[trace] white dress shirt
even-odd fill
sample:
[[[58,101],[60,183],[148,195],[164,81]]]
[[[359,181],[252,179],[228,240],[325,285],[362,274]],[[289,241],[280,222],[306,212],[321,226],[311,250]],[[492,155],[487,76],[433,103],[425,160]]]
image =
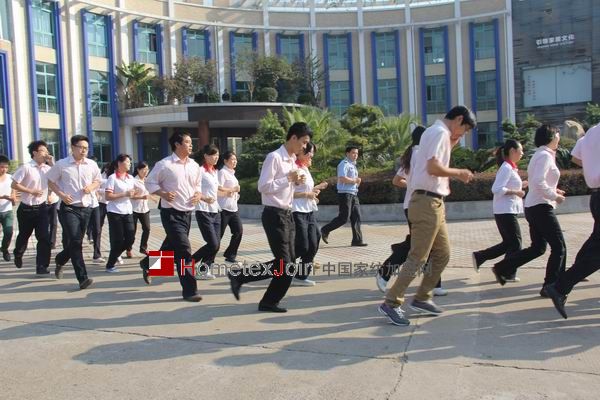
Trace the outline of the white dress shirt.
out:
[[[36,161],[33,160],[21,166],[13,175],[12,180],[19,184],[33,190],[42,190],[43,194],[40,196],[35,196],[29,193],[23,192],[21,194],[21,203],[31,206],[39,205],[47,202],[48,194],[48,187],[47,174],[51,167],[45,163],[39,164]]]
[[[175,153],[163,159],[156,164],[146,179],[145,184],[147,191],[152,194],[160,190],[168,192],[175,192],[175,198],[171,203],[161,198],[161,208],[173,208],[180,211],[192,211],[196,208],[192,201],[196,192],[201,192],[201,173],[200,166],[193,159],[189,158],[184,162]]]
[[[79,207],[90,207],[92,203],[92,195],[84,193],[83,189],[93,183],[100,182],[100,171],[95,161],[83,157],[80,163],[76,162],[72,155],[66,158],[62,159],[55,163],[46,174],[47,179],[57,185],[62,192],[72,197],[72,201],[71,205]]]
[[[3,195],[10,196],[12,192],[11,184],[13,180],[10,174],[6,173],[4,181],[0,181],[0,195],[5,196]],[[0,199],[0,212],[7,212],[13,209],[12,201],[4,199]]]
[[[309,213],[318,210],[317,203],[315,199],[310,199],[304,197],[300,198],[294,198],[292,205],[292,211],[295,212]],[[306,180],[304,184],[294,185],[294,192],[299,193],[312,192],[314,188],[314,180],[308,168],[304,166],[303,167],[299,167],[304,173],[306,177]]]
[[[418,152],[419,148],[418,144],[412,147],[412,153],[410,163],[410,170],[408,174],[406,172],[402,167],[398,169],[396,175],[405,179],[406,181],[406,191],[403,204],[403,208],[406,210],[409,206],[410,200],[414,191],[414,187],[411,183],[411,175],[410,171],[414,170],[416,162],[416,155]]]
[[[508,191],[522,190],[522,181],[518,173],[518,170],[512,167],[508,162],[504,162],[497,171],[496,177],[492,187],[493,199],[493,214],[519,214],[523,212],[523,199],[515,194],[507,194]]]
[[[582,161],[584,177],[587,185],[592,189],[600,188],[600,163],[598,159],[600,156],[600,124],[589,129],[583,137],[579,139],[576,145],[572,151],[572,155]]]
[[[196,206],[197,211],[212,213],[217,213],[220,211],[219,204],[217,200],[219,182],[218,181],[217,171],[214,167],[209,171],[206,166],[202,166],[201,168],[202,179],[201,183],[202,191],[203,196],[212,198],[216,201],[210,204],[204,201],[200,201]]]
[[[132,207],[134,213],[144,214],[150,211],[148,199],[131,199]],[[143,181],[137,175],[134,179],[134,189],[138,191],[138,195],[143,196],[149,194],[145,186]]]
[[[525,200],[525,207],[531,207],[540,204],[549,204],[556,209],[556,199],[558,195],[556,191],[560,176],[560,172],[555,161],[555,151],[546,146],[539,146],[528,164],[528,174],[529,190]]]
[[[288,180],[288,173],[295,169],[295,162],[296,158],[295,154],[290,155],[283,144],[279,149],[268,154],[262,166],[260,177],[258,183],[258,190],[261,194],[262,205],[270,206],[288,210],[292,207],[294,188],[294,183]]]
[[[226,188],[231,188],[239,186],[239,182],[235,175],[235,171],[226,166],[219,170],[217,175],[218,177],[219,186]],[[223,196],[218,196],[218,202],[221,209],[231,212],[237,212],[238,208],[239,192],[231,194],[231,196],[227,195]]]
[[[418,154],[412,156],[415,158],[415,165],[411,169],[411,183],[414,190],[424,190],[444,196],[450,195],[449,178],[430,175],[427,170],[427,164],[429,160],[434,158],[438,160],[441,165],[445,167],[449,167],[451,152],[450,131],[442,120],[437,120],[432,126],[426,129],[421,138]]]
[[[127,174],[117,176],[116,171],[107,178],[105,193],[120,194],[135,189],[135,180],[131,175]],[[124,215],[133,213],[133,206],[130,197],[126,196],[114,200],[110,200],[107,205],[107,212],[109,212]]]

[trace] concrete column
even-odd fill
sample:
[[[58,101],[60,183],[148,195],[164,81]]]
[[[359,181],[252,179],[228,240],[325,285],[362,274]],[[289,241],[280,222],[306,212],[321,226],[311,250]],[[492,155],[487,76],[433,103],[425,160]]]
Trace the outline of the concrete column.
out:
[[[120,38],[117,42],[118,42],[118,48],[116,54],[116,65],[129,64],[130,62],[129,45],[130,41],[127,15],[120,13],[116,13],[115,23],[118,28],[118,34]],[[126,6],[125,4],[126,0],[118,0],[118,7],[125,8]]]
[[[210,138],[209,121],[207,120],[201,120],[199,121],[198,122],[198,131],[199,147],[201,148],[210,143]]]
[[[124,139],[124,152],[125,154],[129,154],[137,158],[137,154],[138,153],[134,154],[134,146],[133,144],[134,136],[136,132],[135,128],[131,126],[123,126],[122,131]]]
[[[360,87],[360,98],[361,104],[367,104],[367,88],[366,65],[365,47],[364,34],[364,29],[363,0],[358,0],[358,11],[357,9],[358,26],[359,30],[358,31],[359,57],[359,65]]]
[[[507,90],[506,98],[507,110],[507,115],[513,123],[516,121],[515,98],[514,70],[513,55],[513,39],[512,16],[512,4],[511,0],[506,0],[506,8],[508,13],[505,17],[505,42],[504,46],[505,52],[506,76]]]
[[[82,71],[80,37],[81,39],[81,27],[86,21],[80,21],[80,27],[77,26],[77,16],[80,15],[74,7],[75,2],[72,0],[65,0],[67,23],[66,37],[69,44],[66,48],[68,74],[65,70],[65,104],[67,109],[71,108],[71,119],[70,123],[73,135],[83,133],[83,117],[82,102],[83,102],[82,95],[83,91],[80,79]],[[84,132],[89,136],[92,132]]]
[[[414,29],[411,23],[410,0],[405,0],[405,22],[408,26],[406,33],[407,77],[409,108],[409,113],[415,115],[417,114],[416,87],[416,71],[415,64],[417,55],[414,50]]]
[[[168,36],[165,35],[164,48],[169,48],[169,64],[166,69],[165,74],[174,74],[174,65],[177,60],[177,48],[176,31],[175,22],[168,22]],[[175,17],[174,4],[174,0],[168,0],[168,13],[169,17]]]
[[[269,19],[269,13],[268,9],[269,1],[263,1],[263,14],[264,34],[264,52],[265,56],[271,56],[270,39],[270,35],[269,28],[270,24]]]
[[[223,29],[219,27],[215,27],[216,34],[215,49],[217,65],[218,81],[218,89],[219,93],[222,93],[226,87],[225,84],[225,72],[224,49],[224,34]],[[232,90],[229,91],[232,92]]]
[[[457,100],[459,105],[464,105],[465,100],[464,97],[464,86],[463,82],[466,81],[463,79],[462,38],[462,29],[461,23],[458,19],[460,18],[461,14],[460,5],[460,1],[455,1],[454,4],[455,18],[457,18],[455,25],[455,33],[456,59],[456,71],[457,93]],[[464,147],[466,144],[466,139],[464,135],[460,140],[460,144]],[[471,84],[475,84],[472,81]]]

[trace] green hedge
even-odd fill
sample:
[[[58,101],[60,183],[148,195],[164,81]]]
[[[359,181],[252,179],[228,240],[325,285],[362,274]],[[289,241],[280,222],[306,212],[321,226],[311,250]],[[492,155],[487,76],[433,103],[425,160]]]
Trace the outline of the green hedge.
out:
[[[405,190],[394,187],[391,183],[394,174],[392,170],[363,175],[359,193],[360,203],[365,204],[377,204],[400,203],[404,200]],[[479,173],[471,183],[465,184],[457,180],[451,179],[451,194],[446,201],[464,201],[491,200],[493,196],[491,190],[495,177],[495,173]],[[561,178],[558,187],[567,192],[567,196],[582,195],[589,194],[589,189],[585,183],[581,169],[561,170]],[[257,190],[257,178],[249,178],[240,180],[241,192],[240,204],[261,204],[260,194]],[[329,188],[322,192],[320,196],[320,205],[337,205],[336,177],[328,179]],[[526,171],[520,171],[522,178],[526,179]]]

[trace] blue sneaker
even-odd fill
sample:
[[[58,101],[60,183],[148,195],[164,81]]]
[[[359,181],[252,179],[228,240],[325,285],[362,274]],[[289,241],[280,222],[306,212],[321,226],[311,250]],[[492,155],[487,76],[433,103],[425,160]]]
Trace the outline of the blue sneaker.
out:
[[[384,302],[378,308],[379,313],[387,317],[390,323],[400,326],[406,326],[410,325],[410,321],[406,318],[403,311],[400,306],[394,308],[390,306]]]
[[[113,266],[114,267],[108,268],[106,268],[106,272],[109,273],[115,273],[119,272],[118,268]]]
[[[425,301],[419,301],[415,299],[412,302],[410,307],[414,310],[423,314],[430,315],[435,315],[433,316],[439,315],[444,311],[431,300]]]

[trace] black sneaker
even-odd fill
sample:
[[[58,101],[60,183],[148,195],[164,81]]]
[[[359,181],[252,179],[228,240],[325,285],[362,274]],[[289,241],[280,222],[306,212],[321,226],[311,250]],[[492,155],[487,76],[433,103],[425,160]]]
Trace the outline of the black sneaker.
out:
[[[326,244],[330,243],[328,241],[328,235],[330,234],[326,233],[323,233],[325,232],[321,231],[321,238],[325,244]]]
[[[284,313],[287,312],[287,309],[278,306],[278,304],[266,304],[261,302],[258,306],[258,310],[264,312]]]
[[[16,257],[16,255],[14,259],[14,263],[16,267],[16,268],[21,269],[23,265],[22,258],[23,257]]]
[[[230,284],[231,290],[235,298],[239,301],[240,299],[240,291],[242,284],[238,276],[235,276],[230,273],[228,273],[228,277],[230,281]]]
[[[55,273],[56,280],[57,279],[62,279],[63,277],[63,265],[56,264]]]
[[[540,290],[539,295],[544,298],[550,298],[549,294],[547,292],[546,287],[548,286],[545,286]]]
[[[506,283],[507,279],[503,276],[497,271],[495,266],[491,268],[497,282],[502,286],[504,286]]]
[[[554,284],[550,284],[544,287],[545,291],[548,296],[552,301],[556,309],[565,320],[568,317],[566,313],[565,306],[567,296],[562,294],[557,291]]]
[[[9,252],[10,251],[2,251],[4,261],[11,261],[11,256]]]
[[[89,278],[87,278],[79,284],[80,289],[82,290],[88,288],[93,282],[93,280]]]
[[[472,263],[474,270],[478,273],[479,273],[480,267],[483,263],[479,257],[477,252],[473,252],[472,255]]]
[[[48,267],[40,267],[36,268],[36,275],[39,276],[43,276],[48,275],[50,274],[50,270],[49,272]]]

